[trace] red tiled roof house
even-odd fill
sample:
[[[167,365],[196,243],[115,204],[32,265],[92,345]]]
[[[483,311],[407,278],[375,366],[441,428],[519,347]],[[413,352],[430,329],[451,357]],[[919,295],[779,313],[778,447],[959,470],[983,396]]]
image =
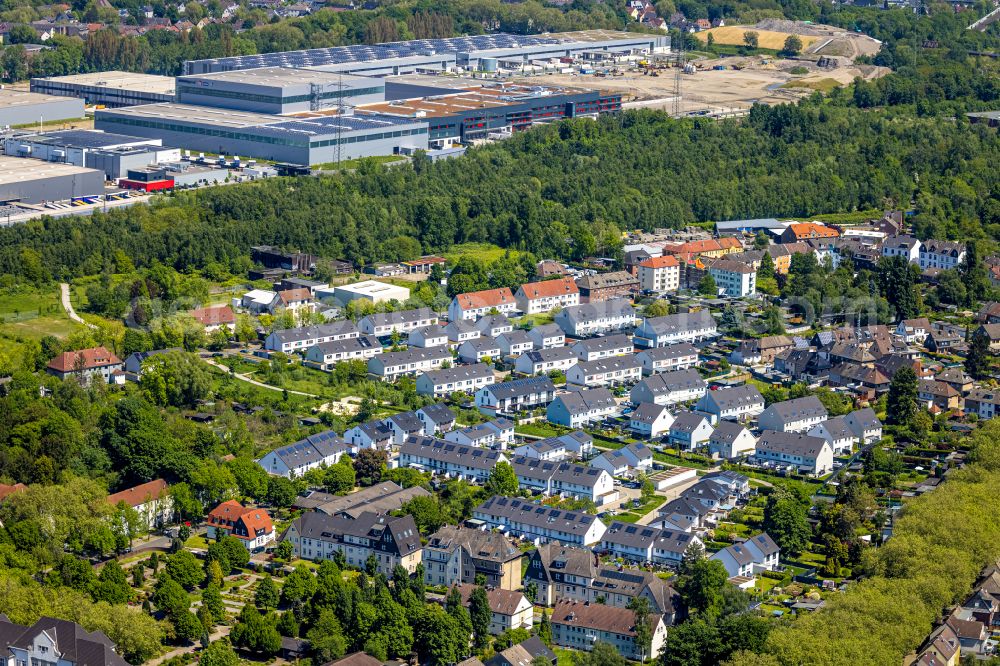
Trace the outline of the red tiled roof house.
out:
[[[233,500],[229,500],[220,504],[210,512],[207,518],[207,537],[212,540],[223,536],[230,535],[240,540],[250,552],[260,550],[275,539],[275,532],[272,520],[267,511],[257,508],[248,508]]]
[[[94,376],[98,376],[108,383],[119,383],[117,377],[121,377],[124,382],[123,364],[120,359],[104,347],[101,346],[77,351],[64,352],[54,357],[47,367],[47,372],[61,379],[69,377],[78,377],[87,382]]]

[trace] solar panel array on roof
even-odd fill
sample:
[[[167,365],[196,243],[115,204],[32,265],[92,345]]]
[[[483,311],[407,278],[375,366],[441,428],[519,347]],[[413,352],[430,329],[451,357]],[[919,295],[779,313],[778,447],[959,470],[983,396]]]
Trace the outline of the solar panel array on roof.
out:
[[[491,35],[479,35],[453,38],[414,40],[371,45],[356,45],[239,56],[192,61],[185,64],[187,72],[235,70],[269,67],[305,67],[368,62],[372,61],[498,49],[545,45],[556,45],[562,43],[560,39],[535,35],[518,35],[500,33]]]
[[[40,143],[85,148],[101,148],[131,143],[150,142],[150,139],[91,130],[64,130],[31,136],[28,140]]]

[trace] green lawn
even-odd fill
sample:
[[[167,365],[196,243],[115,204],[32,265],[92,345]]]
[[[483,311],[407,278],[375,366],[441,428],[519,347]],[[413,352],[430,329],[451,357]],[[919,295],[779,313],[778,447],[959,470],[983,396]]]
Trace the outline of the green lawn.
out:
[[[34,339],[39,339],[47,335],[54,335],[58,337],[65,337],[79,329],[80,325],[71,321],[60,303],[58,285],[41,291],[30,289],[18,289],[0,293],[0,333],[13,338],[20,337]]]
[[[832,78],[824,78],[815,80],[795,80],[784,84],[783,88],[803,88],[828,93],[834,89],[843,86],[840,82]]]
[[[570,429],[543,421],[532,423],[515,426],[515,433],[536,436],[544,438],[558,436],[570,431]]]
[[[662,505],[667,501],[665,497],[657,496],[649,501],[642,504],[637,508],[631,508],[626,512],[615,515],[614,519],[627,523],[635,523],[641,518]]]
[[[471,256],[488,264],[493,262],[503,257],[509,251],[495,245],[487,243],[466,243],[453,246],[449,251],[445,252],[443,256],[447,259],[449,263],[455,263],[465,256]],[[514,259],[521,254],[515,250],[509,250],[510,254]]]
[[[697,469],[708,469],[711,465],[699,459],[695,459],[685,456],[681,456],[674,453],[667,453],[653,450],[653,457],[655,461],[666,463],[671,465],[687,467]]]
[[[204,536],[195,534],[190,537],[184,544],[185,549],[202,549],[207,550],[209,543]]]
[[[369,160],[379,164],[388,164],[397,162],[402,163],[408,161],[408,158],[398,155],[382,155],[356,159],[341,160],[339,163],[335,162],[323,163],[311,166],[313,170],[353,169],[357,169],[363,162]]]
[[[539,314],[526,315],[514,320],[515,326],[520,327],[526,323],[530,323],[531,327],[535,327],[554,322],[554,317],[549,313],[537,313]]]
[[[559,647],[553,647],[553,651],[557,657],[557,666],[574,666],[575,662],[575,657],[576,651]]]

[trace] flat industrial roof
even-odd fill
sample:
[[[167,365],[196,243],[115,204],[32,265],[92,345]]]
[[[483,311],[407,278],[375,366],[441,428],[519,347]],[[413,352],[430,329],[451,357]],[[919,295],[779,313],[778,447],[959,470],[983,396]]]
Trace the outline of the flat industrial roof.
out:
[[[408,291],[405,287],[401,287],[388,283],[370,280],[360,282],[346,285],[342,285],[335,287],[335,291],[344,291],[352,293],[373,295],[388,291]]]
[[[507,85],[501,87],[487,87],[471,88],[451,94],[372,104],[360,105],[356,108],[360,111],[391,115],[414,117],[422,112],[423,116],[440,117],[477,109],[502,107],[531,100],[542,100],[558,95],[588,92],[580,89],[558,88],[535,86]]]
[[[556,46],[562,44],[628,41],[641,42],[667,38],[667,36],[602,30],[587,30],[571,32],[534,35],[519,35],[504,33],[437,39],[412,40],[371,45],[355,45],[206,59],[186,62],[186,69],[192,62],[210,66],[221,66],[227,69],[246,69],[281,65],[299,67],[319,66],[350,63],[364,63],[401,58],[422,57],[440,58],[441,56],[485,51],[512,50],[543,46]]]
[[[62,103],[66,102],[68,98],[60,96],[29,92],[20,90],[4,89],[0,91],[0,108],[10,108],[50,103]]]
[[[382,85],[382,80],[367,77],[334,73],[321,70],[289,67],[263,67],[252,69],[236,70],[197,75],[189,75],[178,78],[185,79],[205,79],[228,82],[280,87],[299,84],[320,84],[329,85],[370,83]]]
[[[384,77],[385,82],[436,88],[448,88],[461,91],[484,86],[484,81],[467,76],[414,73],[388,76]]]
[[[42,144],[74,147],[92,149],[120,146],[124,144],[150,144],[154,139],[130,136],[114,133],[110,133],[97,130],[83,130],[75,129],[23,135],[14,137],[19,140]]]
[[[100,110],[98,114],[111,115],[121,115],[153,119],[158,118],[211,124],[232,129],[237,129],[253,127],[281,122],[284,118],[273,115],[228,109],[165,102],[163,103],[151,104],[113,109]]]
[[[365,131],[394,126],[419,123],[419,119],[404,118],[374,114],[360,116],[316,115],[307,118],[256,113],[173,103],[161,103],[99,111],[97,116],[122,116],[207,124],[233,129],[252,130],[262,136],[302,135],[313,136],[329,136],[344,131]]]
[[[0,185],[19,182],[25,182],[44,178],[91,173],[95,173],[94,169],[79,167],[68,163],[52,162],[30,158],[23,158],[5,155],[0,155]],[[103,173],[100,174],[103,181]]]
[[[130,91],[166,94],[174,94],[175,88],[174,77],[119,71],[107,71],[52,77],[36,77],[36,80],[58,82],[77,85],[132,90]]]

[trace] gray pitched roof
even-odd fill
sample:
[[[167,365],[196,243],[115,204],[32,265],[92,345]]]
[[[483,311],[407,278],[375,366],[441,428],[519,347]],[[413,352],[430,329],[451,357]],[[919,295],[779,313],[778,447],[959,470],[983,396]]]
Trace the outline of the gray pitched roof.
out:
[[[747,429],[741,424],[734,421],[721,420],[716,426],[710,438],[710,442],[726,445],[731,444]]]
[[[670,360],[674,360],[691,356],[698,356],[698,350],[692,345],[688,343],[679,343],[644,350],[639,353],[648,357],[654,362]]]
[[[664,412],[668,411],[667,407],[648,402],[644,402],[639,404],[629,416],[630,420],[642,423],[653,423]]]
[[[463,466],[487,470],[492,469],[497,463],[501,455],[498,451],[463,445],[430,437],[411,436],[400,446],[400,453]]]
[[[751,384],[722,388],[716,390],[707,392],[706,397],[714,403],[720,411],[724,411],[764,403],[764,399],[757,388]]]
[[[632,356],[616,356],[592,361],[582,361],[573,366],[580,368],[584,375],[602,374],[606,373],[638,368],[641,367],[639,362]]]
[[[547,377],[533,377],[505,382],[491,385],[485,388],[498,399],[508,399],[530,394],[544,392],[554,392],[555,388],[551,380]]]
[[[524,524],[536,528],[555,529],[565,533],[585,534],[595,522],[600,522],[596,516],[579,511],[569,511],[550,507],[520,499],[501,496],[494,496],[481,504],[475,511],[483,514],[505,518],[509,521]]]
[[[759,534],[751,537],[747,540],[753,543],[765,556],[780,553],[780,548],[772,538],[765,531]]]
[[[401,431],[409,433],[414,432],[422,432],[424,425],[415,412],[409,411],[395,414],[385,419],[396,425]]]
[[[652,545],[656,549],[677,553],[683,553],[692,542],[693,535],[673,530],[667,530],[646,526],[636,525],[619,521],[614,521],[605,532],[602,541],[613,544],[617,544],[628,547],[645,549]]]
[[[708,418],[705,414],[686,410],[682,410],[675,414],[675,419],[670,429],[671,432],[684,433],[692,433],[700,426],[702,422],[707,422]]]
[[[394,352],[386,352],[374,358],[373,360],[381,360],[383,367],[391,367],[419,361],[430,360],[452,360],[451,353],[444,347],[422,348],[411,347],[405,350]]]
[[[571,483],[592,489],[598,482],[604,471],[590,466],[573,463],[544,461],[522,456],[511,459],[511,464],[518,476],[530,479],[545,480],[553,479],[565,483]]]
[[[428,537],[426,548],[451,552],[457,548],[463,548],[473,557],[477,559],[503,563],[520,558],[522,553],[507,537],[497,532],[485,531],[459,526],[445,525]]]
[[[449,368],[434,370],[423,373],[422,377],[427,377],[430,382],[435,385],[451,383],[464,380],[483,378],[491,376],[494,373],[491,367],[482,363],[477,363],[473,364],[457,366]]]
[[[843,416],[836,416],[828,419],[820,424],[824,426],[826,430],[834,440],[853,438],[854,434]]]
[[[329,354],[345,353],[361,351],[369,349],[380,349],[382,345],[375,336],[367,335],[363,335],[355,338],[349,338],[324,342],[313,346],[320,350],[324,355]]]
[[[455,422],[456,418],[454,412],[444,404],[436,403],[435,404],[427,405],[419,409],[418,412],[423,414],[434,423],[438,425],[443,425]]]
[[[75,622],[43,616],[31,626],[23,629],[22,633],[16,638],[10,641],[9,646],[26,649],[30,647],[34,638],[44,631],[55,641],[62,660],[72,662],[80,666],[128,666],[127,662],[113,650],[114,645],[106,635],[99,631],[89,632]],[[13,633],[13,629],[7,629]]]
[[[642,380],[652,394],[656,395],[681,391],[686,391],[706,387],[706,382],[696,370],[690,368],[686,369],[654,374]]]
[[[564,308],[560,315],[577,322],[585,322],[603,318],[635,317],[635,310],[630,301],[626,299],[608,299],[610,300],[593,303],[588,303]]]
[[[556,397],[554,403],[560,402],[566,407],[568,414],[582,414],[593,410],[613,407],[617,404],[612,393],[605,387],[585,390],[561,394]]]
[[[825,417],[828,413],[821,401],[815,396],[808,396],[772,404],[767,410],[777,416],[782,422],[787,423],[808,418]]]
[[[292,468],[317,462],[337,453],[347,451],[350,447],[332,431],[325,431],[307,437],[294,443],[274,450],[274,452],[288,467]]]
[[[828,445],[825,439],[797,433],[787,433],[782,431],[764,430],[757,442],[757,451],[768,451],[789,454],[789,455],[814,457],[819,454],[823,447]]]
[[[692,313],[681,313],[646,319],[644,323],[645,328],[659,335],[683,333],[717,326],[716,322],[709,310],[702,310]]]
[[[288,343],[305,340],[336,335],[355,335],[359,332],[353,321],[341,320],[324,324],[304,327],[280,330],[273,333],[281,343]]]
[[[361,321],[366,321],[376,327],[401,324],[407,324],[423,320],[432,319],[436,319],[437,315],[429,308],[420,308],[418,309],[404,310],[386,313],[375,313],[364,317]]]
[[[568,347],[554,347],[545,349],[535,350],[526,353],[525,355],[533,364],[549,362],[566,361],[576,358],[576,354]]]
[[[613,350],[626,347],[632,349],[633,345],[630,337],[623,334],[618,334],[602,337],[590,338],[578,341],[572,346],[586,353],[590,353]]]
[[[716,555],[713,558],[717,557],[724,552],[730,555],[740,566],[744,566],[752,564],[754,560],[752,553],[741,543],[736,543],[728,546],[721,551]]]
[[[421,548],[420,535],[412,516],[408,515],[396,517],[366,512],[355,518],[328,515],[320,512],[313,511],[304,513],[293,523],[301,537],[327,541],[342,541],[346,535],[366,539],[379,550],[407,555]],[[382,538],[387,530],[394,537],[389,541]]]

